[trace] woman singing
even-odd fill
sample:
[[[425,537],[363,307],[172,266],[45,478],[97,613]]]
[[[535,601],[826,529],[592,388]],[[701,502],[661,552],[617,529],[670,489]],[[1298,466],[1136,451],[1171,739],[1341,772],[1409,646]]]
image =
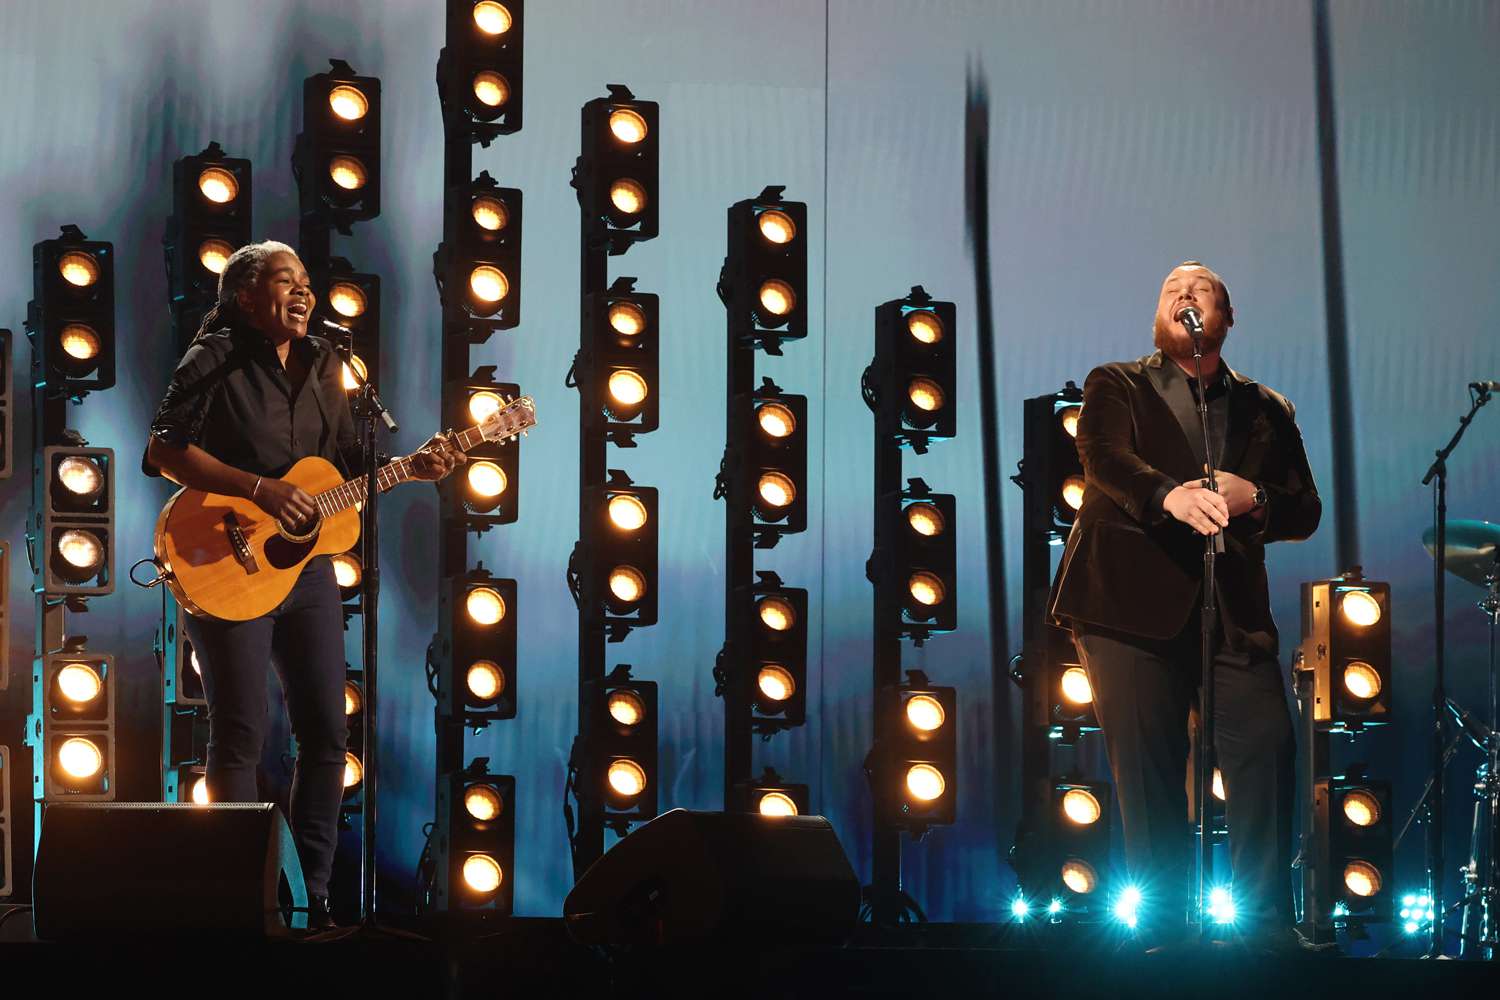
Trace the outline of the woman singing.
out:
[[[328,340],[307,333],[314,300],[306,270],[291,247],[271,241],[244,246],[229,258],[219,280],[218,300],[177,367],[150,429],[142,470],[200,490],[246,498],[293,530],[308,527],[317,514],[312,495],[280,478],[299,459],[315,455],[331,461],[347,479],[364,472],[337,356]],[[285,602],[263,617],[245,622],[192,617],[186,628],[199,659],[209,711],[207,787],[212,802],[258,801],[256,771],[266,726],[266,663],[276,664],[298,748],[289,814],[311,903],[310,928],[330,927],[327,893],[338,830],[346,747],[344,634],[341,599],[329,556],[309,560]],[[438,481],[464,460],[463,453],[439,436],[413,457],[417,477]]]

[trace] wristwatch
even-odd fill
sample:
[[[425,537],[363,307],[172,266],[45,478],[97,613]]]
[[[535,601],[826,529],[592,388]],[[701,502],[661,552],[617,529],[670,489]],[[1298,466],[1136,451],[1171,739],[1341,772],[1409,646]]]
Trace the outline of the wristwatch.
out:
[[[1256,483],[1252,503],[1252,510],[1260,509],[1266,505],[1268,501],[1268,497],[1264,487]]]

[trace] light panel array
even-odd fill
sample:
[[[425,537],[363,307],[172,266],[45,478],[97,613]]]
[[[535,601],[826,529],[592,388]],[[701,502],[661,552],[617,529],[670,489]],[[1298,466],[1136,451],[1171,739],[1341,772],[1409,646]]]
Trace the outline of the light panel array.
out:
[[[173,161],[173,211],[167,222],[165,244],[171,305],[178,355],[183,353],[199,329],[205,314],[217,303],[219,279],[232,253],[252,240],[253,176],[250,160],[227,156],[217,142],[212,142],[202,152]]]

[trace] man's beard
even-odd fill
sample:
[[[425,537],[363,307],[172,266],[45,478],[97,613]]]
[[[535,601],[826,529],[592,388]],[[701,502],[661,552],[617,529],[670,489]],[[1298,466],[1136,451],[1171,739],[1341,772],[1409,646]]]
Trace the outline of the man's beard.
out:
[[[1179,332],[1169,320],[1165,322],[1159,317],[1154,321],[1153,334],[1154,346],[1170,357],[1184,359],[1193,357],[1193,346],[1192,339],[1185,331]],[[1203,354],[1212,354],[1219,351],[1227,336],[1227,328],[1222,321],[1218,321],[1209,326],[1205,325],[1203,339]]]

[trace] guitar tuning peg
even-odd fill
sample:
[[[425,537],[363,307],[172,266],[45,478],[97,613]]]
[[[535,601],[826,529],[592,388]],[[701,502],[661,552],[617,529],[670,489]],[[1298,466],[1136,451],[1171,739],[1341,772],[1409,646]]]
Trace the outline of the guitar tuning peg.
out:
[[[525,437],[529,435],[529,431],[522,431],[521,434],[522,437]]]

